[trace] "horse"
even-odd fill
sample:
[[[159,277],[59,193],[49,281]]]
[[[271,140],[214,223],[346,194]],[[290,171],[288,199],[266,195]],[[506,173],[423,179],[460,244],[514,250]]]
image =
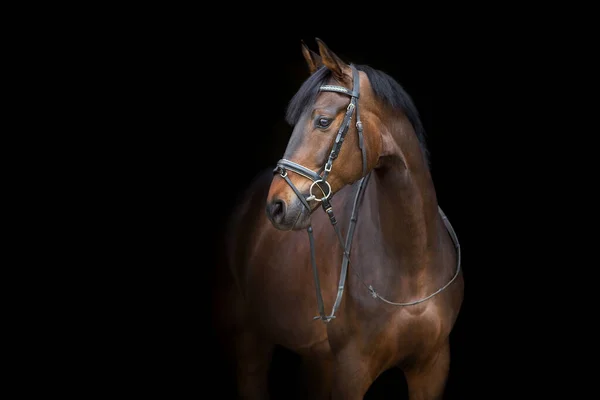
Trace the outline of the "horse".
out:
[[[438,204],[430,170],[429,156],[418,111],[409,95],[390,75],[373,67],[345,62],[318,38],[318,54],[301,41],[301,51],[311,73],[289,102],[285,117],[293,129],[281,161],[256,177],[236,205],[229,221],[215,293],[215,325],[234,365],[238,396],[245,399],[269,399],[268,373],[276,345],[300,355],[305,382],[297,392],[309,399],[362,399],[377,377],[389,369],[400,368],[405,376],[409,400],[430,400],[443,398],[450,367],[450,336],[463,302],[464,282],[460,264],[460,245],[450,222]]]

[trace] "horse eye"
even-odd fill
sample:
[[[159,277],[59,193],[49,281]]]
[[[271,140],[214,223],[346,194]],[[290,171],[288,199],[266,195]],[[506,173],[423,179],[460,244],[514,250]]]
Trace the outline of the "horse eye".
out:
[[[331,124],[332,120],[332,119],[327,118],[323,117],[321,117],[317,119],[317,127],[322,128],[326,128]]]

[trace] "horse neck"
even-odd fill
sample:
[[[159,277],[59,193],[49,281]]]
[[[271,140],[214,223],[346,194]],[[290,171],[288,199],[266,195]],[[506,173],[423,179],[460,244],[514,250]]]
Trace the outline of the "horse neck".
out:
[[[395,144],[391,153],[382,158],[380,165],[374,171],[373,193],[377,196],[373,203],[379,224],[382,241],[394,258],[403,261],[405,272],[413,272],[425,268],[432,263],[434,252],[438,247],[438,240],[440,227],[436,195],[429,169],[412,125],[405,116],[397,116],[388,127]]]

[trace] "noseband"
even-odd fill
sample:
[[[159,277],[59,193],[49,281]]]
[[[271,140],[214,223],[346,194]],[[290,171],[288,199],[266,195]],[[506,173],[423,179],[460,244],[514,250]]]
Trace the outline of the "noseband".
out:
[[[278,172],[295,193],[309,214],[312,211],[308,201],[319,201],[328,216],[337,236],[343,252],[343,257],[337,296],[330,315],[325,314],[316,262],[313,229],[310,224],[307,229],[309,238],[311,261],[315,283],[319,315],[312,319],[321,319],[325,324],[336,318],[335,313],[339,307],[342,299],[350,256],[350,251],[355,227],[357,220],[358,202],[368,180],[367,169],[366,150],[364,146],[363,129],[358,109],[359,89],[359,75],[355,66],[351,64],[353,80],[353,91],[341,86],[329,85],[320,86],[319,91],[336,92],[350,96],[350,102],[347,107],[345,115],[326,163],[318,172],[286,159],[279,160],[273,172]],[[358,142],[362,155],[362,177],[359,182],[359,187],[354,199],[348,232],[345,244],[338,226],[330,200],[332,193],[331,187],[327,180],[334,161],[338,156],[352,120],[352,115],[356,112],[356,126],[358,134]],[[375,292],[372,286],[367,286],[373,298],[378,298],[389,304],[400,306],[406,306],[420,303],[436,295],[452,283],[458,275],[460,268],[460,247],[453,229],[440,207],[439,211],[457,249],[458,253],[458,266],[455,274],[451,280],[444,286],[425,298],[409,303],[396,303],[388,301]],[[288,177],[288,170],[312,181],[309,191],[309,196],[305,198]],[[321,191],[322,197],[318,199],[313,192],[315,185]]]

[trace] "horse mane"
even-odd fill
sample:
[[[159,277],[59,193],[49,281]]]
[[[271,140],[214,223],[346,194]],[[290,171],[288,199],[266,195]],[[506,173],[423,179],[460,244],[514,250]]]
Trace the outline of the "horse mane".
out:
[[[354,65],[357,70],[365,72],[376,96],[394,109],[398,109],[403,111],[411,123],[416,134],[427,165],[429,166],[429,152],[426,146],[425,131],[418,111],[412,99],[399,83],[386,73],[366,65]],[[325,85],[331,76],[331,71],[323,66],[316,71],[305,81],[297,92],[289,102],[285,119],[287,123],[293,126],[297,123],[305,109],[314,103],[319,92],[318,90],[321,85]]]

